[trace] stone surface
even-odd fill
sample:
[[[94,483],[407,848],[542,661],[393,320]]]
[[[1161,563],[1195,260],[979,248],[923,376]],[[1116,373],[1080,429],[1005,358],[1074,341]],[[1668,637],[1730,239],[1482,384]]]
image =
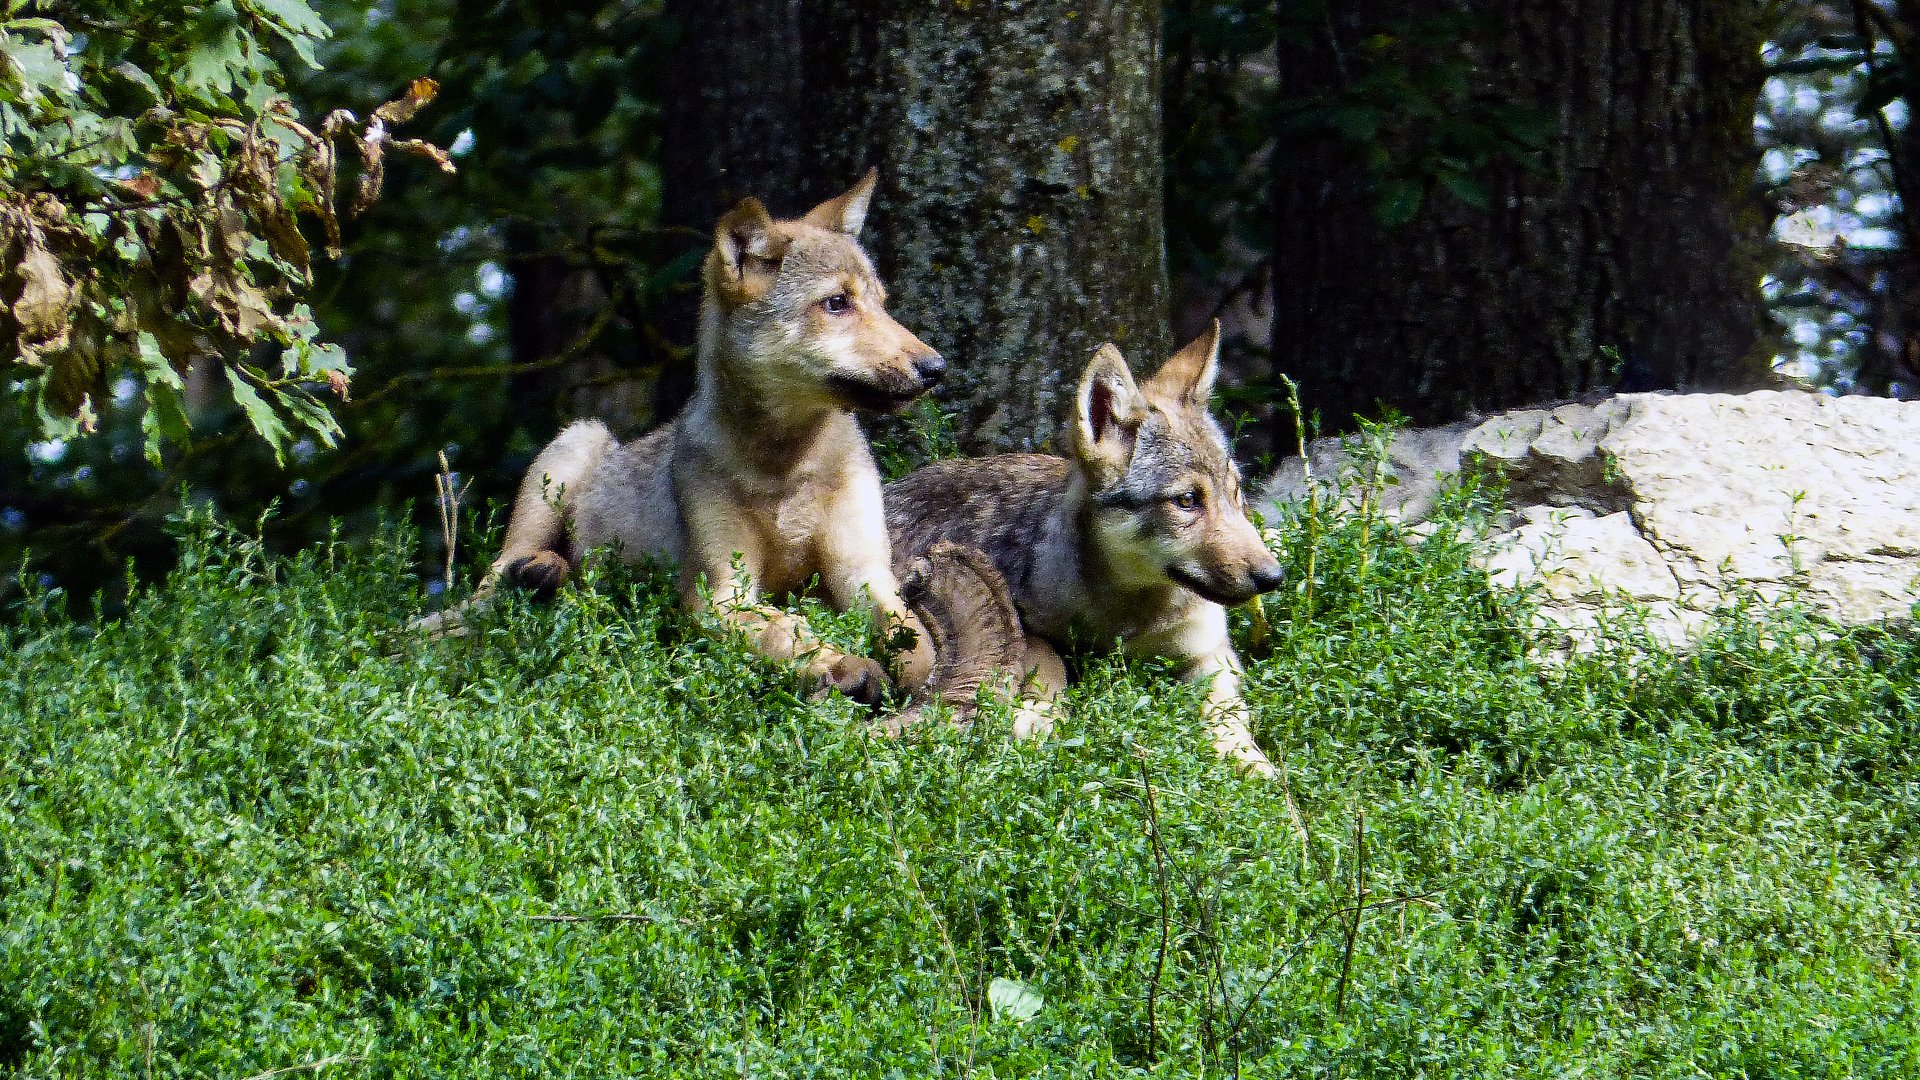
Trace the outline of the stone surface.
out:
[[[1422,521],[1449,472],[1494,469],[1506,475],[1510,520],[1484,537],[1486,565],[1497,586],[1537,586],[1542,621],[1573,633],[1575,643],[1612,610],[1642,608],[1654,637],[1678,643],[1698,632],[1711,612],[1737,592],[1798,599],[1842,624],[1907,618],[1920,594],[1920,403],[1786,391],[1763,391],[1742,395],[1626,395],[1590,404],[1506,413],[1475,425],[1401,433],[1406,446],[1389,449],[1388,466],[1396,483],[1374,486],[1373,503],[1406,521]],[[1351,452],[1320,444],[1311,455],[1316,479],[1353,469]],[[1304,470],[1294,461],[1277,474],[1267,498],[1294,498],[1304,491]]]

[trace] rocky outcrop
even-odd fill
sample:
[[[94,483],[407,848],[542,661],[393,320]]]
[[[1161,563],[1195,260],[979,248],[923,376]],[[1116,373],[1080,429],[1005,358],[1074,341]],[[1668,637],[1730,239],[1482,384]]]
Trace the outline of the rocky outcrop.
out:
[[[1497,585],[1537,586],[1544,623],[1573,632],[1576,641],[1611,610],[1644,610],[1649,633],[1671,642],[1686,641],[1734,593],[1749,591],[1771,599],[1791,595],[1839,622],[1855,624],[1907,617],[1920,594],[1920,403],[1764,390],[1744,395],[1625,395],[1590,404],[1504,413],[1476,425],[1400,433],[1384,461],[1395,482],[1375,488],[1374,504],[1412,523],[1425,519],[1446,473],[1493,469],[1506,477],[1509,519],[1482,539],[1485,562]],[[1309,457],[1322,478],[1355,460],[1351,451],[1319,445]],[[1276,475],[1269,497],[1296,498],[1306,482],[1296,461]]]

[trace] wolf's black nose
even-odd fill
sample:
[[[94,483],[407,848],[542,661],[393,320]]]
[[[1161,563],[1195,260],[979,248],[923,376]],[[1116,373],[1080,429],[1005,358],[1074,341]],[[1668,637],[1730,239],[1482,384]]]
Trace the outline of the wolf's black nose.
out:
[[[945,361],[938,353],[931,353],[914,360],[913,365],[916,373],[926,387],[935,386],[943,380],[947,366]]]
[[[1251,577],[1258,593],[1269,592],[1279,587],[1284,582],[1285,574],[1280,564],[1276,562],[1268,566],[1258,568],[1251,572]]]

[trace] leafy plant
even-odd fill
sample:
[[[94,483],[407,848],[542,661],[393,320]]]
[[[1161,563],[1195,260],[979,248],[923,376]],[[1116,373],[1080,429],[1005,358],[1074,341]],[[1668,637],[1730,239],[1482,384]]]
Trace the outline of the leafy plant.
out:
[[[1528,652],[1520,601],[1493,595],[1457,534],[1471,521],[1465,493],[1419,538],[1339,492],[1314,513],[1289,508],[1275,525],[1293,585],[1273,597],[1270,649],[1247,665],[1247,695],[1285,784],[1234,779],[1210,754],[1193,688],[1150,666],[1087,660],[1051,741],[1014,743],[1005,709],[907,741],[874,738],[868,714],[844,700],[804,701],[788,674],[685,627],[667,576],[605,571],[544,607],[512,597],[480,614],[467,637],[430,644],[399,629],[418,604],[416,537],[390,530],[362,549],[325,544],[279,559],[252,532],[184,521],[180,566],[113,620],[73,621],[55,597],[35,595],[0,622],[0,1072],[10,1076],[549,1075],[1511,1077],[1912,1076],[1920,1069],[1913,928],[1920,915],[1920,639],[1905,629],[1839,630],[1789,606],[1737,608],[1691,653],[1628,652],[1628,636],[1555,668]]]
[[[1478,62],[1467,48],[1490,17],[1467,13],[1386,19],[1342,33],[1336,29],[1325,0],[1303,0],[1281,5],[1281,44],[1333,38],[1340,61],[1336,77],[1321,82],[1315,93],[1283,96],[1278,109],[1282,147],[1329,140],[1362,161],[1372,185],[1374,212],[1383,225],[1398,226],[1412,221],[1437,190],[1478,211],[1489,208],[1489,195],[1480,178],[1490,165],[1505,161],[1531,168],[1554,130],[1553,119],[1534,106],[1477,91]]]
[[[347,395],[351,370],[341,349],[323,340],[302,295],[312,284],[311,254],[301,216],[321,226],[329,253],[340,253],[336,185],[343,142],[357,152],[359,177],[345,213],[358,213],[378,198],[388,152],[421,153],[451,172],[451,161],[436,146],[390,134],[434,98],[436,83],[422,78],[363,121],[342,109],[313,124],[304,122],[283,92],[281,51],[310,66],[328,29],[303,0],[222,0],[188,4],[142,0],[103,4],[10,0],[0,22],[0,247],[0,372],[27,402],[44,438],[91,435],[116,380],[135,379],[146,402],[145,453],[157,463],[163,443],[187,441],[186,376],[196,368],[220,370],[226,391],[279,459],[298,430],[331,444],[340,430],[319,394]]]

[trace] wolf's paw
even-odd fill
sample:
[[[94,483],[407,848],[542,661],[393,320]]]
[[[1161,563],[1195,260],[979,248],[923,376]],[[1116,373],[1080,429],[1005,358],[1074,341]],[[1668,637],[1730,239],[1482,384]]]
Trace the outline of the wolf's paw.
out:
[[[849,655],[836,658],[820,676],[818,690],[822,693],[832,690],[838,690],[851,699],[865,705],[878,704],[890,684],[884,669],[878,662],[866,657]]]
[[[559,588],[567,579],[570,568],[566,559],[556,552],[547,549],[514,561],[506,567],[507,576],[517,587],[541,593],[549,593]]]

